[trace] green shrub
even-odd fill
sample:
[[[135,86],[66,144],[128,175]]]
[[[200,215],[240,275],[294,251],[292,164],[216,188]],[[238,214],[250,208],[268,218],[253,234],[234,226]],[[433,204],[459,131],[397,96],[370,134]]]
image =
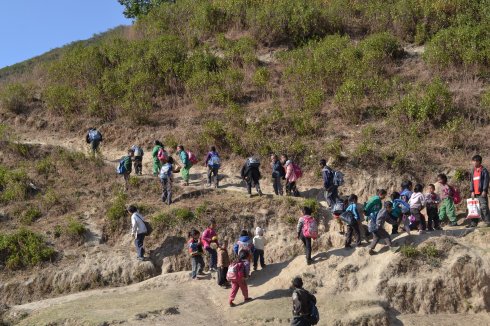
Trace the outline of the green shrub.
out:
[[[172,218],[170,214],[166,213],[161,213],[151,218],[152,227],[156,230],[160,232],[168,228],[170,228],[176,225],[178,221],[174,218]]]
[[[57,224],[56,226],[55,224],[54,231],[54,237],[57,238],[61,237],[61,236],[63,232],[63,230],[61,226]]]
[[[42,96],[42,98],[47,108],[57,113],[64,114],[73,113],[78,110],[79,102],[79,95],[76,89],[70,86],[66,85],[51,85],[44,89]]]
[[[54,189],[50,188],[46,190],[46,191],[42,198],[42,202],[46,210],[48,210],[55,206],[56,205],[60,204],[61,201],[59,196]]]
[[[21,229],[11,234],[0,233],[0,261],[9,269],[13,270],[36,265],[44,261],[47,261],[53,258],[55,254],[55,250],[47,245],[42,235],[38,234],[26,229]]]
[[[78,239],[82,238],[87,231],[87,228],[79,221],[72,217],[69,219],[65,229],[66,233],[69,237],[74,239]]]
[[[195,219],[195,214],[190,210],[186,208],[177,208],[173,210],[171,215],[174,215],[176,219],[184,223],[190,222]]]
[[[401,246],[400,252],[404,257],[409,258],[416,258],[420,253],[420,252],[415,246],[411,245],[405,245]]]
[[[336,138],[331,142],[327,144],[325,149],[328,156],[332,157],[334,160],[338,160],[341,156],[343,146],[342,142],[340,138]]]
[[[0,165],[0,201],[7,202],[13,201],[17,201],[26,200],[28,193],[28,178],[26,172],[22,170],[12,170],[6,167]]]
[[[425,257],[430,258],[437,258],[441,256],[441,254],[440,252],[435,245],[435,244],[430,243],[428,244],[422,248],[421,249],[420,251]]]
[[[205,202],[204,203],[195,208],[195,214],[196,218],[200,218],[204,217],[208,210],[208,204],[209,203]]]
[[[294,217],[289,215],[284,215],[283,218],[284,223],[288,224],[289,225],[296,225],[297,221],[298,220]]]
[[[54,167],[52,159],[50,157],[46,157],[41,160],[37,161],[35,167],[36,171],[40,174],[47,175],[52,172],[54,171]]]
[[[23,84],[19,83],[10,83],[5,86],[0,92],[0,106],[5,110],[15,113],[20,113],[24,111],[29,104],[31,98],[29,89]]]
[[[267,89],[270,79],[270,74],[267,68],[265,67],[261,67],[256,69],[252,78],[252,81],[254,85],[260,92],[264,93]]]
[[[106,216],[109,220],[109,221],[114,222],[120,221],[122,219],[127,216],[127,211],[126,207],[127,195],[123,192],[118,192],[114,197],[112,200],[111,204],[107,211]]]
[[[23,225],[31,225],[35,220],[39,219],[42,215],[42,213],[38,208],[30,207],[24,212],[20,220]]]
[[[319,212],[320,206],[319,202],[317,200],[313,199],[305,199],[303,203],[303,206],[308,207],[312,210],[312,214],[313,216],[317,216]]]

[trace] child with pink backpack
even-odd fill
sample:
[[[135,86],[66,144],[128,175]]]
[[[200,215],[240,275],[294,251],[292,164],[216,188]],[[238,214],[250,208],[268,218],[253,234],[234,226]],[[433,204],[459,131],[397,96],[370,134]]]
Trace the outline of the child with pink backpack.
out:
[[[229,282],[231,282],[231,291],[229,299],[229,304],[231,308],[237,305],[234,302],[239,289],[240,289],[244,297],[244,301],[247,302],[254,300],[248,296],[248,292],[247,279],[249,277],[250,269],[250,264],[248,258],[248,253],[244,251],[241,251],[237,259],[229,266],[226,277]]]
[[[311,257],[312,239],[316,239],[318,236],[318,225],[314,217],[311,216],[313,210],[309,207],[306,206],[302,208],[303,216],[299,220],[297,226],[297,236],[303,243],[305,247],[307,265],[310,265],[313,261]]]

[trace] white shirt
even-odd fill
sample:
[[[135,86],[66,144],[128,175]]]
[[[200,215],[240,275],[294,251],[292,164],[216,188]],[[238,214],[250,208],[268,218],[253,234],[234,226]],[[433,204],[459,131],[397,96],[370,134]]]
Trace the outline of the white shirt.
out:
[[[133,213],[131,217],[131,221],[132,227],[131,234],[137,235],[138,234],[147,233],[147,229],[143,218],[139,213],[135,212],[136,213]]]

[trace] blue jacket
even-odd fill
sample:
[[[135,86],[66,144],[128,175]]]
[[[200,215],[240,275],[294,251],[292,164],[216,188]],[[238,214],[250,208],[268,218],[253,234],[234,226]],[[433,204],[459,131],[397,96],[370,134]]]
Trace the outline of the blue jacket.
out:
[[[272,171],[272,176],[273,178],[280,177],[284,177],[285,175],[285,171],[283,166],[279,160],[278,160],[273,164]]]
[[[240,236],[238,241],[234,245],[233,250],[236,255],[238,255],[239,247],[239,242],[245,243],[249,245],[251,249],[250,251],[252,254],[255,250],[252,239],[248,236]]]
[[[405,196],[405,200],[404,201],[408,203],[408,202],[410,199],[413,193],[413,192],[408,189],[403,189],[400,194],[400,198],[403,199]]]
[[[324,186],[325,189],[327,190],[333,186],[333,180],[334,174],[332,170],[327,166],[325,166],[322,170],[322,174]]]
[[[184,165],[184,167],[188,168],[190,164],[188,156],[186,152],[185,151],[181,151],[178,153],[182,164]]]

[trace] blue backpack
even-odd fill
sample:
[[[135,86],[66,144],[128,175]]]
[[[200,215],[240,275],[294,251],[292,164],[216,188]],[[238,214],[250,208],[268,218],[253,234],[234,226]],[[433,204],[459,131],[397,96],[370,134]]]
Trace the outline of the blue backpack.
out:
[[[93,129],[89,131],[89,139],[91,142],[94,141],[101,141],[102,137],[101,133],[97,130]]]
[[[126,159],[129,157],[125,156],[119,162],[119,164],[117,168],[116,169],[117,174],[124,174],[128,171],[127,170],[125,166]]]
[[[400,207],[402,213],[405,214],[409,213],[410,211],[410,205],[406,202],[403,200],[399,199],[395,199],[393,202],[394,206],[396,206]]]
[[[220,167],[220,160],[219,155],[215,152],[211,152],[210,158],[208,161],[208,166],[215,169]]]
[[[162,167],[159,175],[160,179],[165,180],[169,179],[171,177],[172,173],[172,165],[168,163],[167,163],[162,166]]]

